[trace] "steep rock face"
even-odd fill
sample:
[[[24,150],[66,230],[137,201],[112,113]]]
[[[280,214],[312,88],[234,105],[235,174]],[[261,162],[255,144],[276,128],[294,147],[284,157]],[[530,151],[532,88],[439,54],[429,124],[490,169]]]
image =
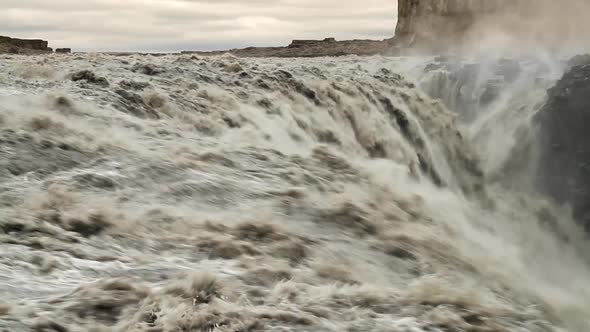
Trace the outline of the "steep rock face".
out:
[[[400,47],[411,46],[437,51],[448,50],[450,46],[462,45],[469,46],[478,46],[486,40],[496,47],[503,43],[507,46],[519,48],[530,46],[550,46],[559,49],[565,46],[584,46],[588,44],[579,32],[590,30],[590,23],[587,18],[587,14],[590,9],[590,2],[577,0],[563,0],[559,1],[549,0],[398,0],[398,22],[396,30],[396,39]]]
[[[559,202],[567,202],[571,204],[575,218],[586,226],[590,228],[590,145],[588,141],[588,134],[590,130],[590,78],[590,62],[572,67],[555,86],[548,91],[548,100],[545,106],[538,114],[535,119],[539,126],[538,138],[540,149],[540,156],[537,182],[541,189]]]
[[[464,37],[465,32],[471,28],[476,21],[478,17],[496,12],[510,3],[504,0],[480,0],[476,1],[470,0],[399,0],[398,5],[398,23],[396,29],[396,36],[411,44],[428,42],[431,46],[434,41],[440,41],[440,47],[444,43],[451,41],[457,41]]]

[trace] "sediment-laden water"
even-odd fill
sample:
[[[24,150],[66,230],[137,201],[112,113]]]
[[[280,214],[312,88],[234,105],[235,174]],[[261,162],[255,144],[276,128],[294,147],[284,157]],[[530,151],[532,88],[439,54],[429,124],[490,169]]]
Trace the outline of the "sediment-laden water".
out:
[[[34,57],[4,56],[0,63],[0,330],[11,331],[453,331],[589,331],[590,288],[585,235],[570,221],[568,209],[557,207],[530,191],[527,175],[534,158],[517,158],[523,150],[534,156],[528,121],[544,100],[544,91],[561,75],[562,67],[539,59],[517,62],[516,78],[489,70],[515,64],[486,64],[475,69],[477,77],[427,58],[352,57],[308,59],[238,59],[233,57],[72,55]]]

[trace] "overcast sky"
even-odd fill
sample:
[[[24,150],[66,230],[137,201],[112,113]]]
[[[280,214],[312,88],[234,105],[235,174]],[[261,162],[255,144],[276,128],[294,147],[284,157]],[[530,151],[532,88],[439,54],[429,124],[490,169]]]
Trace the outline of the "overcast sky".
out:
[[[392,37],[396,20],[397,0],[150,0],[0,0],[0,35],[27,38],[40,38],[49,40],[52,47],[71,47],[77,50],[127,50],[168,51],[192,49],[219,49],[235,47],[285,45],[292,39],[318,39],[326,37],[341,39],[363,38],[380,39]]]

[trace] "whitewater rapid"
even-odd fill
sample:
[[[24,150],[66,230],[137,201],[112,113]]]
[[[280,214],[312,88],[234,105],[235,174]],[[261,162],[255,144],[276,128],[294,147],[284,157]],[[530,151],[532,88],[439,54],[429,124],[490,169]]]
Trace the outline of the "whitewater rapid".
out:
[[[494,101],[462,115],[459,107],[486,88],[483,70],[468,94],[443,67],[426,69],[432,58],[351,57],[307,59],[240,59],[231,57],[85,55],[29,57],[5,56],[0,60],[0,325],[6,331],[348,331],[562,331],[585,332],[590,328],[590,287],[585,236],[570,219],[568,209],[557,207],[528,190],[526,178],[530,165],[513,156],[531,136],[528,124],[548,88],[564,69],[544,63],[541,73],[533,66],[501,88]]]

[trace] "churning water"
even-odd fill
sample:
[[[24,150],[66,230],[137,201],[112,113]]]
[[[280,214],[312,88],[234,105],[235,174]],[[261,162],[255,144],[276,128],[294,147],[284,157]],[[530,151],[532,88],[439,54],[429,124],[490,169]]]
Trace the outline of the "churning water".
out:
[[[568,209],[555,207],[529,190],[529,178],[534,154],[529,119],[543,102],[544,92],[564,69],[541,59],[519,61],[516,76],[496,82],[492,64],[459,64],[460,70],[450,69],[429,58],[399,58],[239,59],[232,57],[74,55],[70,57],[3,57],[0,68],[0,330],[13,331],[467,331],[588,331],[590,327],[590,273],[584,236],[569,219]]]

